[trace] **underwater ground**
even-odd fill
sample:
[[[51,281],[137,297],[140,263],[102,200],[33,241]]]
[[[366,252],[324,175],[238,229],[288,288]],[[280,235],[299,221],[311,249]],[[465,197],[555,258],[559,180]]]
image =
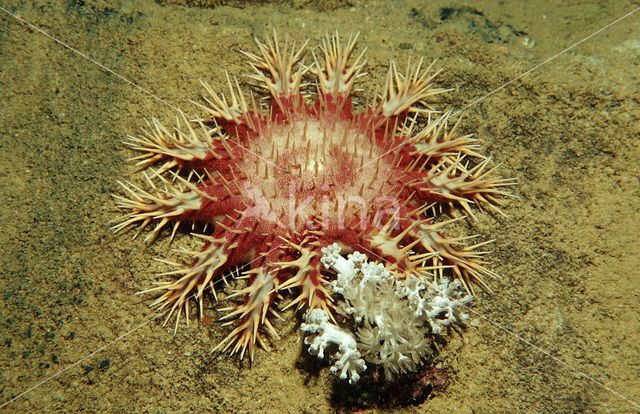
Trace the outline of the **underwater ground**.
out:
[[[1,2],[0,8],[0,292],[0,412],[328,412],[364,409],[374,412],[576,412],[627,413],[640,411],[640,103],[639,95],[640,11],[626,17],[539,67],[548,59],[638,8],[638,2],[533,1],[529,2],[365,1],[117,1]],[[271,352],[258,351],[252,364],[209,351],[229,331],[216,322],[216,305],[209,300],[204,319],[179,328],[175,337],[149,307],[151,296],[134,296],[137,291],[150,287],[165,266],[151,260],[189,241],[184,231],[170,247],[166,236],[150,246],[109,230],[109,222],[120,215],[110,194],[120,192],[116,180],[132,177],[131,152],[120,143],[153,115],[169,125],[176,114],[171,105],[197,112],[189,100],[199,98],[201,79],[224,91],[224,70],[237,75],[248,71],[239,49],[253,49],[253,35],[261,39],[275,28],[281,38],[310,41],[312,51],[326,31],[360,32],[360,47],[368,47],[367,77],[358,85],[366,91],[380,90],[391,57],[403,66],[408,58],[426,57],[445,69],[437,84],[454,89],[441,99],[439,107],[466,108],[462,127],[483,139],[483,151],[501,164],[500,175],[520,180],[504,210],[508,218],[479,214],[479,223],[466,223],[467,230],[496,240],[491,261],[502,279],[489,281],[494,293],[481,290],[466,328],[452,332],[440,358],[449,368],[449,385],[420,404],[397,407],[353,393],[304,351],[296,315],[290,312],[277,326],[283,340],[270,342]],[[17,19],[24,19],[75,50],[66,47]]]

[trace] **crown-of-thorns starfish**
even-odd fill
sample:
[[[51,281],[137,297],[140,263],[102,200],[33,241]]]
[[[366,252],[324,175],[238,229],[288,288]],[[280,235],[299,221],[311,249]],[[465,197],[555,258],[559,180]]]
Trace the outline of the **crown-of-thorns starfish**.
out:
[[[206,118],[191,122],[180,113],[177,127],[169,130],[153,118],[140,137],[130,137],[128,144],[142,154],[132,159],[152,173],[145,174],[148,190],[128,182],[122,184],[128,196],[116,196],[119,205],[129,212],[115,227],[117,231],[139,223],[135,236],[152,221],[155,226],[146,239],[153,240],[165,226],[172,224],[171,239],[181,223],[204,223],[202,251],[183,251],[192,258],[189,266],[165,261],[175,269],[163,274],[173,278],[150,290],[163,292],[152,305],[178,319],[184,313],[188,324],[190,298],[196,299],[202,316],[204,291],[208,286],[216,297],[214,284],[235,271],[247,279],[247,285],[233,294],[245,299],[222,318],[236,327],[216,348],[253,356],[256,343],[264,346],[264,330],[277,337],[269,317],[276,314],[273,302],[282,300],[289,291],[297,292],[285,307],[331,309],[331,297],[320,261],[322,248],[338,242],[344,254],[357,249],[392,267],[399,278],[412,273],[429,280],[450,272],[467,287],[495,274],[485,266],[486,251],[477,250],[486,243],[465,246],[463,238],[447,238],[440,231],[449,221],[434,222],[426,213],[442,211],[435,206],[459,207],[472,216],[472,206],[498,210],[505,187],[514,183],[511,179],[492,178],[488,158],[481,157],[477,140],[457,131],[458,122],[450,129],[451,110],[438,114],[431,106],[433,98],[446,90],[432,86],[437,71],[422,70],[422,60],[402,74],[392,61],[382,92],[362,111],[355,113],[351,104],[355,81],[364,76],[364,51],[355,56],[356,35],[343,46],[337,34],[323,39],[320,56],[313,55],[312,65],[304,65],[304,48],[279,44],[276,35],[262,43],[256,40],[258,53],[244,52],[255,73],[249,76],[270,95],[270,100],[246,98],[237,80],[227,76],[229,95],[218,95],[204,82]]]

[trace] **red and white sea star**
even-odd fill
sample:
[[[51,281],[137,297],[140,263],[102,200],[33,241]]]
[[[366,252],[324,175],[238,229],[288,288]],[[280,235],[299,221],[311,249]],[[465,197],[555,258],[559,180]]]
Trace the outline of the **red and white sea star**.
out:
[[[352,96],[356,80],[364,75],[364,51],[355,56],[356,35],[342,46],[337,35],[324,38],[320,54],[309,67],[303,61],[305,44],[300,48],[280,46],[274,33],[274,40],[257,41],[258,53],[245,53],[255,73],[249,76],[270,94],[270,102],[263,104],[252,95],[248,102],[237,81],[228,78],[229,96],[217,95],[204,83],[208,96],[202,106],[209,116],[196,122],[188,121],[183,114],[176,129],[168,129],[153,119],[140,137],[130,137],[129,145],[142,154],[133,159],[153,173],[147,175],[148,191],[130,183],[122,184],[129,197],[116,196],[120,206],[129,212],[114,229],[119,230],[140,222],[136,235],[152,221],[156,225],[147,238],[152,241],[167,224],[173,223],[172,238],[181,223],[202,223],[212,230],[196,236],[205,241],[201,251],[192,251],[190,265],[167,262],[175,268],[166,274],[176,278],[153,289],[164,293],[153,304],[178,320],[183,312],[188,319],[190,298],[197,300],[202,314],[204,291],[209,286],[215,295],[214,284],[239,267],[249,283],[234,294],[244,296],[243,304],[230,308],[224,319],[236,324],[234,329],[218,346],[244,355],[247,348],[251,356],[265,329],[277,337],[268,315],[275,312],[274,303],[292,290],[298,293],[285,307],[331,309],[331,294],[320,261],[322,247],[339,242],[343,253],[358,250],[388,264],[400,278],[410,273],[425,277],[441,277],[445,271],[460,279],[466,288],[495,273],[485,267],[483,244],[463,245],[464,238],[445,238],[440,229],[453,220],[436,222],[425,213],[443,210],[437,206],[460,207],[470,215],[472,205],[498,210],[504,186],[511,185],[513,180],[492,178],[488,159],[478,154],[478,141],[448,125],[452,112],[436,113],[431,106],[433,98],[446,90],[431,85],[438,72],[420,70],[422,61],[402,74],[392,61],[382,93],[360,112],[353,111]]]

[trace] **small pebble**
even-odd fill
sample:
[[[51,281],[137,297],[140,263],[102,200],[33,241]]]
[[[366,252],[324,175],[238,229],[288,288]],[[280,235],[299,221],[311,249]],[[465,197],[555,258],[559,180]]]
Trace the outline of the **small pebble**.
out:
[[[60,391],[58,391],[53,394],[53,398],[58,401],[62,402],[66,402],[67,400],[66,396]]]

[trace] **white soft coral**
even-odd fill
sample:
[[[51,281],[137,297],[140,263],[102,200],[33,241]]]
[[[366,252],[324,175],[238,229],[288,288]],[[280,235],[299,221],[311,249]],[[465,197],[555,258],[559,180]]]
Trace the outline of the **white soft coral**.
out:
[[[324,353],[326,348],[334,343],[339,348],[336,354],[337,360],[330,370],[334,373],[339,373],[341,379],[348,379],[350,383],[357,382],[361,378],[359,374],[366,369],[366,365],[357,348],[356,338],[352,333],[329,322],[329,317],[326,311],[321,309],[313,309],[306,312],[304,318],[306,322],[301,325],[301,331],[316,335],[305,338],[305,344],[309,345],[309,351],[312,355],[316,355],[320,358],[324,358]]]
[[[404,281],[398,280],[381,264],[367,261],[367,257],[356,251],[345,258],[340,255],[340,248],[336,243],[323,249],[322,265],[336,272],[336,279],[330,284],[334,293],[340,296],[336,301],[336,310],[348,319],[346,325],[350,330],[331,324],[325,310],[315,309],[306,313],[302,330],[312,335],[305,339],[310,353],[323,359],[325,349],[331,344],[338,345],[337,362],[331,367],[332,372],[339,372],[341,377],[355,383],[366,366],[361,354],[369,362],[381,365],[390,381],[394,374],[415,371],[423,359],[432,353],[432,339],[430,335],[443,333],[443,327],[468,319],[468,315],[460,311],[474,298],[470,295],[464,296],[460,290],[461,284],[458,280],[451,282],[444,277],[438,282],[428,283],[413,275],[408,276]]]
[[[443,332],[443,327],[448,326],[456,322],[465,321],[469,318],[468,314],[462,312],[461,308],[466,307],[473,299],[473,295],[463,295],[460,289],[462,285],[459,280],[455,280],[451,283],[448,278],[443,278],[439,281],[428,284],[410,274],[406,281],[396,281],[397,288],[396,292],[401,298],[405,297],[409,304],[414,310],[415,316],[424,320],[429,323],[433,333],[439,334]],[[422,290],[427,293],[421,294]]]

